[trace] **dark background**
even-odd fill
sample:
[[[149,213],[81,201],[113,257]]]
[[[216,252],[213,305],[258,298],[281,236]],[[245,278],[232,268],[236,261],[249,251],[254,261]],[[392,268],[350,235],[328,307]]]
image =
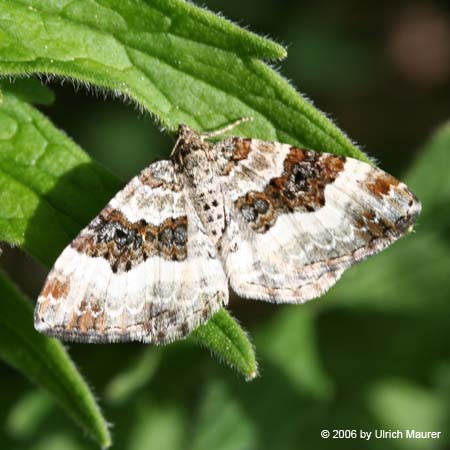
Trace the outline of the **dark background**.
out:
[[[97,393],[108,417],[116,423],[114,433],[119,449],[170,449],[325,448],[339,445],[343,448],[421,449],[448,448],[448,438],[437,441],[394,442],[324,441],[318,437],[321,428],[399,428],[398,417],[408,416],[408,407],[423,413],[418,422],[429,431],[449,431],[449,422],[437,395],[428,395],[429,380],[421,369],[423,365],[446,361],[443,378],[450,374],[446,335],[433,334],[446,329],[435,323],[410,322],[402,313],[384,314],[382,302],[379,313],[339,310],[322,315],[311,338],[307,332],[308,318],[319,306],[279,307],[235,300],[231,309],[257,341],[256,353],[261,354],[262,378],[250,385],[210,358],[208,353],[186,344],[174,344],[167,350],[150,350],[140,345],[112,346],[71,346],[71,353]],[[450,22],[449,1],[362,2],[355,0],[301,2],[284,0],[236,1],[208,0],[205,6],[260,34],[267,35],[288,47],[288,59],[272,64],[386,170],[400,178],[434,130],[450,117]],[[169,155],[174,140],[160,132],[149,116],[141,116],[135,107],[71,85],[55,82],[50,84],[57,97],[53,106],[40,108],[56,125],[70,135],[90,155],[126,181],[152,161]],[[0,448],[65,449],[89,448],[76,429],[46,397],[8,367],[0,365],[3,418],[0,428]],[[5,249],[1,264],[31,298],[36,298],[45,276],[45,270],[15,249]],[[433,361],[426,347],[401,364],[405,352],[423,345],[422,335],[413,335],[416,341],[398,340],[396,335],[407,335],[416,325],[431,343],[439,339],[439,351]],[[296,386],[296,369],[287,369],[288,377],[276,363],[277,346],[268,339],[279,339],[274,331],[285,333],[279,340],[286,359],[286,366],[299,366],[300,394]],[[115,401],[113,383],[129,370],[133,374],[122,400]],[[312,338],[317,355],[304,354]],[[371,410],[362,400],[375,395]],[[377,389],[367,388],[369,380],[377,379]],[[316,365],[322,367],[326,375],[316,374]],[[445,418],[442,423],[432,418],[438,414]],[[290,315],[299,319],[290,325]],[[371,356],[382,358],[374,363]],[[405,418],[404,427],[412,426]]]

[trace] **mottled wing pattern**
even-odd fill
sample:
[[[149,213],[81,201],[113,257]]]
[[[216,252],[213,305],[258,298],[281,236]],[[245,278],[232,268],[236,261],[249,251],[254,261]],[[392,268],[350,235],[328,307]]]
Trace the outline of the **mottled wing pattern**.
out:
[[[172,161],[160,161],[151,165],[132,180],[78,236],[63,252],[56,262],[39,297],[35,313],[35,328],[41,332],[68,340],[87,342],[110,342],[136,340],[145,342],[166,343],[187,335],[228,301],[227,280],[215,250],[183,189],[182,174],[176,174]]]
[[[241,296],[275,302],[300,303],[318,296],[328,290],[351,265],[383,249],[405,233],[415,221],[420,211],[420,203],[405,185],[381,170],[357,160],[295,148],[285,144],[265,142],[254,139],[233,138],[216,144],[215,151],[221,172],[224,195],[228,200],[227,209],[228,227],[221,243],[222,258],[233,289]]]

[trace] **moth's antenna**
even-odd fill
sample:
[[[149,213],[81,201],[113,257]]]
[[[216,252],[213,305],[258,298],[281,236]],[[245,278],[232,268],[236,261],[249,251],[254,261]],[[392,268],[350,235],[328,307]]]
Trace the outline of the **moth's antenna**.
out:
[[[201,133],[200,136],[202,138],[210,138],[218,136],[223,134],[229,131],[243,123],[253,121],[253,117],[243,117],[239,119],[223,128],[216,130],[208,132]]]
[[[175,152],[177,149],[179,143],[181,139],[181,137],[182,136],[178,135],[177,139],[174,146],[173,146],[172,150],[170,154],[170,158],[171,157],[175,154]]]

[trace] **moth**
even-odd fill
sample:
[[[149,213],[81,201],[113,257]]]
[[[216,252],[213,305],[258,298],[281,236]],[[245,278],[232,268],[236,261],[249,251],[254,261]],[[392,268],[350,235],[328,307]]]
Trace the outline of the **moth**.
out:
[[[128,341],[138,341],[164,344],[186,336],[228,303],[229,285],[241,297],[277,303],[302,303],[325,293],[350,266],[383,249],[412,229],[421,209],[420,203],[407,186],[385,172],[359,160],[298,148],[285,144],[238,137],[229,137],[217,143],[208,140],[231,129],[248,119],[242,119],[222,130],[201,134],[185,125],[180,125],[171,159],[154,162],[125,186],[59,256],[44,285],[35,309],[35,328],[45,334],[67,340],[94,343]]]

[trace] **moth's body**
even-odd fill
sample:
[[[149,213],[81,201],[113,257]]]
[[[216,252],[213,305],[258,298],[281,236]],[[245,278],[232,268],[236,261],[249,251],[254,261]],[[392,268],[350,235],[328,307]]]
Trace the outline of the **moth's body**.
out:
[[[174,165],[179,177],[184,177],[186,188],[195,209],[208,235],[215,246],[217,245],[225,229],[226,224],[225,211],[225,204],[221,180],[219,174],[219,169],[217,163],[217,153],[214,145],[193,135],[191,130],[186,127],[180,127],[178,145],[180,150],[174,154]]]
[[[39,297],[35,313],[35,326],[39,331],[65,339],[86,342],[138,341],[164,343],[186,336],[228,302],[228,282],[239,296],[279,303],[302,303],[326,292],[351,265],[381,250],[410,230],[420,211],[420,203],[405,185],[383,171],[358,160],[300,149],[285,144],[233,137],[214,143],[182,124],[172,159],[153,163],[130,182],[77,237],[63,252],[56,262]]]

